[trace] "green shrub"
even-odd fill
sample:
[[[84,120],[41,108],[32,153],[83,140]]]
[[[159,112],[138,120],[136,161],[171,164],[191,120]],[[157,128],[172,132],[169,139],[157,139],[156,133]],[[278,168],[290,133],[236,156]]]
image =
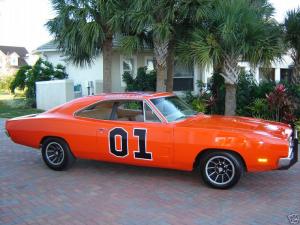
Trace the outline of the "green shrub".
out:
[[[138,67],[137,75],[136,77],[132,77],[134,76],[128,72],[125,72],[122,76],[123,80],[126,84],[126,91],[155,91],[156,89],[156,72],[154,71],[147,73],[147,68],[145,67],[140,67],[139,69]]]
[[[10,89],[12,93],[15,93],[15,91],[18,87],[21,90],[25,90],[26,99],[27,97],[31,103],[32,99],[35,103],[36,92],[36,89],[35,82],[40,81],[44,81],[60,79],[66,79],[67,75],[65,71],[65,67],[61,65],[58,65],[54,67],[51,63],[46,61],[42,59],[39,59],[34,66],[31,66],[27,65],[20,68],[17,72],[15,76],[10,85]]]
[[[251,116],[257,118],[266,119],[270,119],[270,113],[267,100],[264,98],[258,98],[254,100],[249,107],[246,107],[245,110],[250,110]]]
[[[296,85],[288,83],[285,83],[285,87],[283,92],[280,96],[280,84],[276,85],[276,83],[271,81],[267,81],[257,84],[253,74],[243,72],[240,76],[237,85],[237,115],[266,119],[291,123],[296,120],[300,120],[300,85]],[[213,114],[224,114],[225,98],[225,89],[224,80],[222,76],[218,74],[213,74],[211,81],[208,86],[207,90],[203,89],[203,84],[199,87],[201,91],[198,95],[194,95],[190,92],[186,92],[184,99],[190,105],[197,111]]]
[[[3,92],[10,92],[10,85],[14,78],[14,76],[12,75],[8,76],[5,77],[1,78],[0,79],[0,90]]]
[[[251,113],[248,108],[249,104],[253,102],[257,97],[255,94],[255,91],[258,86],[254,77],[253,74],[249,73],[242,72],[242,74],[240,74],[239,79],[237,85],[236,99],[237,103],[237,107],[236,111],[237,115],[250,116],[251,116]]]

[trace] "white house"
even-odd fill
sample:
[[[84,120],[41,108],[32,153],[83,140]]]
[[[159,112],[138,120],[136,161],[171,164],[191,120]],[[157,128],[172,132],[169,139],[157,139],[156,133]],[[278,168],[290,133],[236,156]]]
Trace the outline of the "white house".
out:
[[[102,85],[103,83],[103,59],[101,54],[95,58],[94,63],[90,66],[80,67],[75,65],[71,62],[66,61],[66,58],[58,48],[55,42],[52,41],[37,48],[33,53],[47,60],[55,65],[62,64],[66,67],[66,71],[69,75],[68,79],[74,82],[70,83],[75,86],[75,91],[81,91],[81,95],[73,94],[74,97],[84,95],[101,93],[103,89]],[[136,74],[138,68],[146,66],[150,69],[153,69],[154,63],[153,53],[152,49],[147,49],[137,54],[130,56],[121,55],[116,42],[114,42],[113,58],[112,65],[112,90],[115,92],[125,91],[125,84],[122,80],[122,74],[126,71]],[[204,83],[208,83],[212,73],[212,68],[208,69],[201,68],[197,64],[189,67],[175,62],[174,73],[174,91],[191,91],[198,92],[198,87],[197,83],[198,79]],[[272,69],[266,71],[262,68],[250,68],[249,64],[241,61],[240,66],[247,71],[251,70],[258,82],[267,79],[271,79],[275,81],[279,81],[283,79],[290,79],[291,73],[292,59],[286,55],[281,62],[273,63]],[[50,106],[43,106],[42,108],[47,109],[55,105],[54,103]],[[39,99],[37,102],[39,108]]]

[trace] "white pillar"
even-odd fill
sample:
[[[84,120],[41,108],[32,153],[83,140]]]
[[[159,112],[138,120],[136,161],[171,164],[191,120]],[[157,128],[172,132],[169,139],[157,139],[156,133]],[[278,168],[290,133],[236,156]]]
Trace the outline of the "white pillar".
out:
[[[280,81],[280,68],[275,68],[275,81],[278,82]]]
[[[254,71],[254,76],[255,78],[258,83],[260,82],[259,75],[259,66],[255,68]]]
[[[196,63],[194,65],[194,80],[193,78],[194,82],[194,87],[193,89],[194,93],[198,93],[199,92],[198,81],[200,81],[201,80],[200,71],[199,65]]]

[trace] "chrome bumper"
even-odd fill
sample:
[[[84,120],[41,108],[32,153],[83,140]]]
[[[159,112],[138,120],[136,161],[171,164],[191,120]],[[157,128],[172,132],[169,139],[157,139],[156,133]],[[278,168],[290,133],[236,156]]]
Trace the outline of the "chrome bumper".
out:
[[[292,135],[292,144],[291,144],[288,157],[284,158],[280,158],[278,164],[278,169],[282,170],[287,169],[288,169],[295,164],[298,160],[298,143],[299,145],[297,132],[295,129]]]

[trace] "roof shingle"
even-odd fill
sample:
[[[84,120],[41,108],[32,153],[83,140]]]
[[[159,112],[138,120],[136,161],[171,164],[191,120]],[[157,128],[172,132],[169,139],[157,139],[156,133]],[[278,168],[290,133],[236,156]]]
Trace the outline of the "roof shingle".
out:
[[[29,53],[28,52],[25,47],[8,46],[0,46],[0,51],[1,51],[5,54],[10,54],[14,52],[18,54],[19,56],[23,58],[23,57],[27,57],[25,56]]]

